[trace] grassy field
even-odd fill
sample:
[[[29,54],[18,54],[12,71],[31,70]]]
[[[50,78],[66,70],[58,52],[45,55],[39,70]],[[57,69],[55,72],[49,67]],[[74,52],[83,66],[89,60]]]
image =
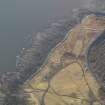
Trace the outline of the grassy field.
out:
[[[89,70],[86,64],[86,53],[89,47],[96,38],[100,35],[99,33],[103,31],[105,26],[104,22],[103,22],[105,18],[101,18],[94,15],[90,15],[86,17],[85,17],[81,23],[76,26],[71,30],[68,33],[64,40],[59,43],[50,53],[46,61],[39,71],[32,79],[27,81],[22,88],[23,88],[24,92],[30,96],[31,101],[33,101],[33,103],[29,105],[102,105],[102,100],[101,100],[99,92],[100,86],[98,82],[94,76],[92,75],[91,70]]]

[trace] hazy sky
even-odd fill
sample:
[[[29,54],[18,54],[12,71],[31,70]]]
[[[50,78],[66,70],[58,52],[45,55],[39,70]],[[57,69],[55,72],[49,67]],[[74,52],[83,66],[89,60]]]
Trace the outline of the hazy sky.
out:
[[[70,14],[73,8],[77,8],[81,6],[82,4],[82,2],[80,2],[85,0],[0,0],[0,71],[15,71],[15,64],[16,56],[18,53],[19,49],[23,44],[23,39],[25,35],[32,32],[32,30],[36,30],[43,26],[47,23],[50,18],[59,17]]]
[[[44,20],[45,21],[49,18],[59,16],[59,17],[64,15],[68,13],[74,8],[78,8],[81,4],[81,1],[84,1],[82,0],[0,0],[0,23],[2,24],[0,28],[2,29],[2,31],[8,30],[9,31],[11,30],[17,32],[15,31],[22,30],[22,31],[26,30],[26,27],[32,29],[30,28],[32,28],[32,26],[36,25],[35,26],[42,22],[42,24]],[[25,24],[27,26],[25,27],[24,26]],[[10,26],[11,23],[11,28]],[[13,28],[14,26],[14,30]]]

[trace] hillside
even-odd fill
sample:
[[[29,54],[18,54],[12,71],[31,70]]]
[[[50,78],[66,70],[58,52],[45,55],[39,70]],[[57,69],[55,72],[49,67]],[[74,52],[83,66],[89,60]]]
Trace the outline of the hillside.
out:
[[[2,101],[2,103],[4,99],[4,104],[13,105],[27,105],[23,102],[25,101],[24,98],[26,99],[23,94],[24,93],[20,92],[20,85],[22,85],[25,81],[30,79],[35,72],[37,72],[45,60],[47,56],[51,50],[55,46],[65,37],[67,32],[71,29],[78,23],[80,23],[83,17],[91,13],[92,12],[84,9],[77,9],[73,15],[69,17],[64,18],[57,20],[51,21],[51,23],[38,33],[34,33],[32,36],[28,36],[28,40],[26,37],[26,44],[19,54],[18,54],[16,62],[16,66],[17,72],[12,73],[10,72],[5,73],[1,74],[0,79],[0,92],[4,94]],[[2,95],[1,96],[2,98]]]
[[[69,31],[65,38],[54,48],[52,50],[49,54],[45,62],[41,68],[33,75],[31,79],[27,80],[27,82],[22,87],[27,98],[27,105],[105,105],[104,102],[103,97],[100,91],[101,87],[102,89],[100,82],[99,83],[100,78],[96,76],[94,76],[94,73],[90,67],[88,67],[87,59],[88,57],[87,52],[93,42],[104,32],[105,26],[105,17],[97,15],[92,14],[90,15],[85,17],[80,24],[76,25],[73,29]]]

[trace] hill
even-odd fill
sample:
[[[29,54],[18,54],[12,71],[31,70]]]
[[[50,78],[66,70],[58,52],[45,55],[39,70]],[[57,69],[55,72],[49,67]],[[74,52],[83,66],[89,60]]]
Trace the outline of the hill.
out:
[[[99,76],[95,76],[93,71],[89,66],[87,60],[88,56],[89,56],[87,52],[88,52],[92,43],[98,39],[104,31],[105,27],[105,16],[101,16],[93,14],[92,14],[85,17],[80,24],[76,25],[73,29],[69,31],[65,38],[54,48],[52,50],[49,54],[45,62],[37,72],[33,75],[31,79],[27,80],[27,81],[22,88],[27,98],[27,105],[104,105],[104,100],[101,90],[102,89],[101,84],[98,80],[100,80]]]

